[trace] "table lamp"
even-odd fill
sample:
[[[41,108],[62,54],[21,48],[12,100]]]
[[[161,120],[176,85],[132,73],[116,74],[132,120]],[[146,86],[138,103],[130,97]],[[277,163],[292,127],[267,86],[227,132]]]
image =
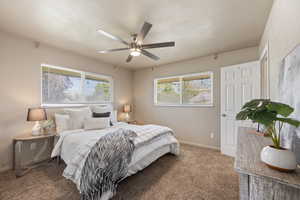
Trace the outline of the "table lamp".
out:
[[[45,109],[41,108],[29,108],[28,110],[27,121],[35,121],[35,124],[32,129],[32,134],[33,136],[37,136],[43,134],[43,129],[42,129],[40,121],[47,120],[47,115]]]
[[[124,110],[125,116],[125,121],[127,121],[128,122],[130,118],[129,114],[131,111],[131,105],[129,104],[125,104],[124,107],[123,112]]]

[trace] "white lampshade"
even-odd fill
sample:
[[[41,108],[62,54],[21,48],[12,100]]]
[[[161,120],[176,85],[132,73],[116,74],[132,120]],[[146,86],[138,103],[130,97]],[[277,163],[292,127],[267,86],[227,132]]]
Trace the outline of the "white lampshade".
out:
[[[47,120],[47,115],[45,109],[41,108],[29,108],[28,110],[27,121],[40,121]]]

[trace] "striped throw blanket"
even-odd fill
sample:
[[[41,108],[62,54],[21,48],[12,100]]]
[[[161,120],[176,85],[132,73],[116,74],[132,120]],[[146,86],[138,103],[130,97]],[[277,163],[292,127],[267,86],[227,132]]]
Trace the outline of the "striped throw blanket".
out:
[[[126,175],[128,171],[128,166],[131,161],[132,155],[135,147],[133,141],[136,135],[133,131],[129,130],[122,129],[118,129],[118,130],[99,139],[97,143],[93,146],[86,159],[81,174],[80,186],[81,196],[81,200],[96,200],[109,199],[114,195],[116,191],[117,185]]]

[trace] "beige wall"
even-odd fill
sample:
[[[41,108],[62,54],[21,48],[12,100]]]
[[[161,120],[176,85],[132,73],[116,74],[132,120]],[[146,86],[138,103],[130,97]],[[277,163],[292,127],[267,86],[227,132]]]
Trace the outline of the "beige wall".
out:
[[[136,120],[143,122],[165,125],[175,130],[177,137],[182,140],[200,145],[219,148],[220,144],[220,68],[226,66],[257,60],[258,58],[258,48],[256,47],[244,49],[220,54],[217,60],[214,60],[213,56],[204,57],[187,61],[166,65],[152,69],[150,68],[139,70],[134,72],[134,108]],[[214,71],[214,107],[164,107],[154,106],[153,95],[153,78],[207,71]],[[211,140],[210,133],[214,133],[215,137]]]
[[[124,69],[115,69],[112,65],[103,64],[97,60],[85,57],[69,52],[50,47],[42,44],[39,48],[35,48],[32,41],[15,36],[2,32],[0,32],[0,108],[0,171],[9,168],[12,162],[12,138],[30,130],[33,124],[26,121],[27,109],[28,107],[40,105],[40,64],[45,63],[60,66],[64,66],[95,73],[101,73],[113,76],[114,80],[114,93],[115,107],[119,108],[123,103],[131,102],[132,98],[132,72]]]
[[[262,38],[260,46],[260,51],[261,53],[268,41],[269,43],[269,58],[270,80],[270,95],[272,99],[278,99],[278,83],[280,64],[283,58],[298,44],[300,44],[300,21],[299,23],[300,15],[300,0],[290,0],[286,1],[282,0],[274,0],[273,6]]]

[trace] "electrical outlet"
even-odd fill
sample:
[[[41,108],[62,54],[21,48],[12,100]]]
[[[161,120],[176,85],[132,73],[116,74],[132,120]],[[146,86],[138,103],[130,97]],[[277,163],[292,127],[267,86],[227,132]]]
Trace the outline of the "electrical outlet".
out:
[[[36,143],[31,143],[30,146],[30,150],[35,150],[36,148]]]
[[[213,139],[214,139],[214,133],[212,131],[210,134],[210,138]]]

